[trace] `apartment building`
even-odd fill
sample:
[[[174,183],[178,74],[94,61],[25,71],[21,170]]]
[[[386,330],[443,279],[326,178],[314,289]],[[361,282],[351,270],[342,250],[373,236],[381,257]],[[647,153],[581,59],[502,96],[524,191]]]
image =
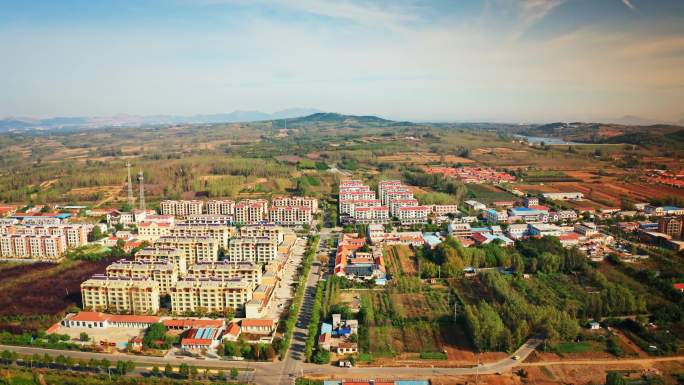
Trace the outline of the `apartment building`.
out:
[[[509,237],[510,238],[514,240],[520,239],[528,235],[528,224],[510,224],[507,229],[507,233]]]
[[[88,234],[94,226],[92,225],[86,225],[75,224],[71,225],[67,225],[43,228],[42,229],[47,231],[41,234],[39,228],[37,228],[36,235],[54,235],[56,236],[63,235],[66,240],[67,247],[72,248],[76,248],[84,245],[88,243]]]
[[[493,209],[487,209],[484,214],[486,221],[489,223],[495,224],[501,222],[506,222],[508,219],[508,215],[507,211],[503,210],[498,211]]]
[[[658,232],[663,233],[675,238],[680,238],[682,235],[683,221],[683,217],[670,216],[659,218],[658,223]]]
[[[275,241],[279,245],[283,242],[284,238],[284,229],[280,226],[272,224],[260,224],[256,225],[247,225],[240,228],[240,237],[245,238],[267,238],[270,240]]]
[[[398,211],[398,217],[402,225],[416,224],[423,223],[427,223],[428,217],[431,211],[429,206],[409,206],[407,207],[400,207]]]
[[[169,215],[178,216],[182,217],[190,215],[202,214],[203,210],[204,202],[197,200],[165,200],[160,203],[160,207],[162,215]]]
[[[218,225],[233,226],[233,215],[213,214],[201,214],[199,215],[191,215],[187,216],[183,223],[189,224],[200,225]]]
[[[272,198],[272,206],[277,207],[305,207],[310,209],[311,213],[316,214],[318,211],[318,199],[311,197],[305,197],[295,196],[291,197],[285,196],[280,196]]]
[[[27,259],[29,258],[51,260],[57,260],[61,258],[67,249],[66,238],[62,235],[4,235],[0,236],[0,257],[5,258]]]
[[[105,311],[117,313],[148,314],[155,314],[159,311],[160,297],[159,284],[151,279],[147,278],[115,277],[110,277],[103,275],[95,275],[81,284],[82,297],[84,309],[98,311]]]
[[[559,221],[575,221],[579,218],[578,217],[577,213],[573,210],[560,210],[556,212]]]
[[[218,243],[218,247],[224,248],[224,250],[228,248],[228,243],[230,238],[235,235],[236,231],[235,227],[219,224],[200,224],[181,222],[170,229],[169,235],[175,237],[208,238],[214,239]]]
[[[0,227],[0,234],[24,235],[31,236],[64,236],[67,248],[76,248],[87,244],[88,240],[87,236],[94,226],[92,225],[78,224],[62,225],[64,224],[52,225],[20,225],[9,225]]]
[[[214,238],[200,237],[182,237],[168,236],[166,237],[160,237],[155,244],[155,246],[166,248],[173,248],[178,249],[182,252],[186,262],[186,266],[190,266],[196,263],[216,261],[218,260],[218,250],[219,244]]]
[[[432,211],[435,215],[439,217],[448,215],[449,214],[456,214],[459,212],[458,209],[458,205],[456,204],[445,204],[443,205],[434,205],[430,206]]]
[[[242,200],[235,205],[234,212],[234,218],[236,223],[247,224],[252,224],[261,222],[267,219],[268,209],[268,201],[263,199],[250,199],[248,200]]]
[[[140,237],[145,240],[155,240],[160,237],[165,236],[170,236],[171,234],[172,225],[168,223],[164,223],[152,222],[145,221],[138,224],[138,233]]]
[[[312,208],[301,206],[279,206],[269,208],[269,221],[276,224],[291,226],[298,225],[309,224],[313,221]]]
[[[528,234],[531,236],[541,237],[550,236],[554,236],[559,237],[562,233],[561,228],[557,226],[552,224],[542,223],[530,223],[528,226]]]
[[[207,214],[218,215],[234,215],[235,202],[231,200],[210,200],[206,202],[206,210]]]
[[[360,200],[341,200],[339,203],[339,216],[347,215],[353,217],[354,215],[354,209],[357,207],[377,207],[381,206],[380,200],[376,199],[365,199]]]
[[[389,209],[385,206],[380,206],[376,207],[358,207],[354,209],[354,218],[355,223],[364,224],[369,224],[373,223],[384,224],[389,222]]]
[[[242,262],[233,262],[226,260],[222,261],[194,264],[189,270],[189,275],[199,279],[204,279],[208,278],[225,280],[236,279],[242,279],[249,282],[253,291],[257,286],[261,284],[262,276],[262,269],[260,265],[253,262],[246,261]]]
[[[151,262],[132,261],[123,259],[110,264],[106,269],[106,275],[109,277],[124,277],[144,279],[151,279],[159,284],[159,290],[160,294],[168,294],[172,286],[178,281],[179,277],[178,267],[168,260],[163,260]]]
[[[581,222],[583,223],[579,223],[575,224],[574,229],[575,232],[580,234],[586,237],[590,237],[598,234],[599,233],[598,228],[595,223],[589,222]]]
[[[265,237],[260,238],[256,237],[245,238],[242,237],[231,240],[228,251],[228,261],[235,262],[248,261],[258,263],[268,263],[278,257],[277,249],[278,244],[275,241]]]
[[[148,263],[165,262],[171,262],[176,268],[180,276],[185,276],[187,273],[188,266],[186,262],[186,257],[182,250],[174,248],[154,246],[156,247],[148,247],[140,250],[134,255],[134,260],[138,262]]]
[[[389,202],[389,212],[392,217],[399,217],[399,212],[400,208],[407,207],[412,207],[419,206],[418,200],[414,199],[394,199]]]
[[[179,314],[195,313],[199,311],[210,313],[220,313],[230,309],[237,311],[244,311],[244,304],[250,300],[252,296],[252,289],[250,283],[241,279],[232,279],[228,280],[208,278],[189,277],[177,283],[171,290],[171,303],[172,313]]]
[[[369,200],[376,199],[376,193],[367,186],[363,186],[345,187],[340,187],[339,193],[339,197],[340,201],[345,200]]]
[[[553,193],[543,193],[542,196],[544,199],[551,200],[582,200],[584,196],[582,192],[557,192]]]

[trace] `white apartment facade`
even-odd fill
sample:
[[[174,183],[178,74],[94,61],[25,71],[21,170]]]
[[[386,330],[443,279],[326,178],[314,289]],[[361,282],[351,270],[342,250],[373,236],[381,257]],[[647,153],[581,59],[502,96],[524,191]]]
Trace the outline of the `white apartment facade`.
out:
[[[199,200],[166,200],[159,203],[162,215],[171,215],[181,217],[191,215],[203,214],[203,210],[204,202]]]
[[[207,214],[218,215],[234,215],[235,202],[231,200],[209,200],[206,204],[206,209]]]

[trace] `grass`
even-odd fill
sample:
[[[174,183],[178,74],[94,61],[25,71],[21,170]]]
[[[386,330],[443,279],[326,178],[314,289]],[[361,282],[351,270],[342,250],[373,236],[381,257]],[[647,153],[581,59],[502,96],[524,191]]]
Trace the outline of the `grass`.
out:
[[[467,188],[469,192],[468,196],[472,195],[474,199],[480,201],[481,203],[488,204],[495,201],[506,201],[518,199],[514,195],[500,189],[494,186],[475,184],[468,184]]]
[[[587,341],[583,341],[581,342],[568,342],[560,343],[554,346],[553,349],[554,352],[561,354],[584,353],[592,351],[597,351],[597,347],[594,343]]]

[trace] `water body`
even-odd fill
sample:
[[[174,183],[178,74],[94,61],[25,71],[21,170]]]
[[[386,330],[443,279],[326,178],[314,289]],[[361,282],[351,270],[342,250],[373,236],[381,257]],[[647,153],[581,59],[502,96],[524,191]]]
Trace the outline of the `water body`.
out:
[[[582,143],[566,141],[559,138],[545,137],[529,136],[519,135],[515,135],[515,137],[521,139],[526,138],[529,143],[534,144],[539,144],[543,142],[547,145],[581,145]]]

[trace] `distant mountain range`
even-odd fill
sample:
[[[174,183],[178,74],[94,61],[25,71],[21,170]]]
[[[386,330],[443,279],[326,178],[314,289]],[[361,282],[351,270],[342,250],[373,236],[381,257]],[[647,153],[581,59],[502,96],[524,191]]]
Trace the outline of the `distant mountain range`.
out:
[[[106,117],[58,117],[41,119],[14,117],[0,119],[0,132],[63,129],[77,129],[111,127],[131,127],[161,124],[206,124],[261,121],[283,119],[288,119],[307,116],[321,112],[320,110],[307,108],[292,108],[272,113],[267,113],[259,111],[242,111],[238,110],[230,113],[216,114],[205,114],[188,116],[166,115],[141,116],[124,114]]]

